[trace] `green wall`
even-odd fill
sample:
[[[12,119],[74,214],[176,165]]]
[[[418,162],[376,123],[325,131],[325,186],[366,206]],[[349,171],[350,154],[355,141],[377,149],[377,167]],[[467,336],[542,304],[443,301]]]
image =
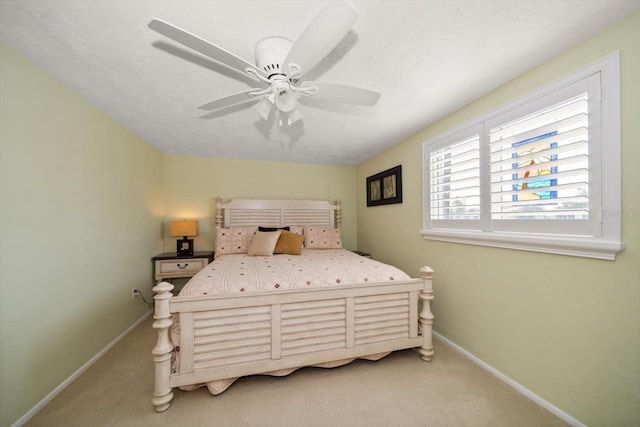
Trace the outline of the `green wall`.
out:
[[[141,140],[6,47],[0,46],[0,426],[11,425],[148,311],[146,305],[130,296],[131,287],[137,287],[149,295],[152,283],[152,267],[150,258],[162,248],[161,226],[163,214],[162,175],[162,154]]]
[[[199,219],[200,234],[194,241],[195,250],[213,250],[215,198],[220,197],[226,199],[239,198],[294,199],[325,200],[341,200],[343,212],[342,222],[344,246],[349,249],[357,249],[356,204],[356,167],[309,164],[195,157],[165,155],[164,160],[164,184],[166,200],[165,251],[175,251],[175,238],[170,238],[168,224],[170,220],[195,218]]]
[[[429,265],[435,269],[435,330],[579,421],[590,426],[638,426],[640,422],[640,215],[640,110],[640,14],[636,14],[603,33],[529,72],[364,163],[358,166],[358,248],[373,253],[377,259],[390,262],[416,275],[420,265]],[[419,232],[422,227],[422,143],[433,137],[617,50],[621,52],[623,184],[623,238],[628,248],[614,262],[423,240]],[[403,164],[404,204],[366,208],[365,177],[398,164]]]

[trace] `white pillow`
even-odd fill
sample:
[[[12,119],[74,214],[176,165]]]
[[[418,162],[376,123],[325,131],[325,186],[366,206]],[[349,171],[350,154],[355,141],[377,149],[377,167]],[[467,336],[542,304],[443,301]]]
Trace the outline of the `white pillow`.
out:
[[[290,232],[302,235],[304,234],[304,226],[297,226],[293,225],[295,226],[289,226],[289,230]]]
[[[270,232],[257,232],[252,241],[248,251],[248,256],[269,256],[273,255],[274,250],[280,236],[281,230]]]

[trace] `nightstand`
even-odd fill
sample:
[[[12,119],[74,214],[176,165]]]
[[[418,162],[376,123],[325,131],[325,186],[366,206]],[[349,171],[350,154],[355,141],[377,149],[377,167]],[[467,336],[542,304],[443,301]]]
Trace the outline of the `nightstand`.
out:
[[[354,253],[367,258],[372,259],[372,258],[371,254],[365,252],[359,251],[351,251]]]
[[[152,258],[154,262],[154,279],[158,283],[168,278],[188,278],[192,277],[209,263],[213,261],[214,255],[214,251],[200,251],[191,256],[179,256],[174,252],[161,254]]]

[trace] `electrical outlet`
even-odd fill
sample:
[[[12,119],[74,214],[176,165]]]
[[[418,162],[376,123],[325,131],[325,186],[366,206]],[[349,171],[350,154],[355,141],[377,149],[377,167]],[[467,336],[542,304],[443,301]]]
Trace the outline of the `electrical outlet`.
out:
[[[136,295],[140,292],[135,288],[132,288],[131,291],[131,298],[132,300],[135,299]]]

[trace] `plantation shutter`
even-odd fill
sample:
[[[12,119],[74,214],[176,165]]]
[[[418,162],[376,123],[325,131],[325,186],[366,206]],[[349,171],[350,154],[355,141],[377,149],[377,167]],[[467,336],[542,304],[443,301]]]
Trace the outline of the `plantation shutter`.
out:
[[[429,176],[429,196],[430,218],[431,224],[437,228],[452,228],[475,229],[480,227],[481,200],[480,193],[480,137],[477,132],[469,136],[459,138],[453,137],[442,146],[433,148],[428,154]]]
[[[590,91],[590,77],[520,108],[488,123],[489,151],[489,191],[490,229],[496,231],[522,231],[533,230],[559,234],[588,234],[593,225],[590,200],[595,189],[591,186],[590,165],[590,110],[599,108],[598,91]]]

